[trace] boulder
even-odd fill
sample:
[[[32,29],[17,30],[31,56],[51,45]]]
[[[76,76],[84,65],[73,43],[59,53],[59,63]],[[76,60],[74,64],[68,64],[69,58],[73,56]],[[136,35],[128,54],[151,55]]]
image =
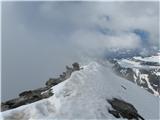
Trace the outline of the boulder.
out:
[[[123,118],[130,119],[134,119],[139,120],[139,118],[142,120],[144,120],[144,118],[139,115],[138,112],[135,107],[131,104],[119,99],[115,98],[114,98],[110,100],[108,98],[107,102],[108,100],[108,103],[110,103],[113,109],[114,110],[108,109],[109,114],[110,113],[117,118],[119,118],[121,115]]]
[[[76,62],[72,64],[73,68],[74,71],[79,70],[80,70],[80,67],[78,63]]]

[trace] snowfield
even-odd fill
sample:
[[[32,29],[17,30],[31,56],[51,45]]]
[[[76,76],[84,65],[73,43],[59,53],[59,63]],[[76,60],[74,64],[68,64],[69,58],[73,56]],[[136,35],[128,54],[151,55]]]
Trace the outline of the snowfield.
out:
[[[52,97],[45,99],[39,101],[31,104],[25,105],[15,109],[6,111],[1,113],[1,119],[24,120],[48,120],[77,119],[116,119],[112,114],[108,113],[108,108],[111,108],[110,104],[105,99],[110,99],[114,97],[121,99],[132,104],[138,111],[141,116],[147,120],[159,120],[159,105],[160,99],[149,93],[135,84],[118,76],[113,73],[109,64],[103,65],[97,62],[93,62],[85,66],[84,66],[82,70],[74,72],[69,79],[53,87],[51,91],[55,94]]]
[[[158,64],[157,66],[151,65],[141,65],[140,61],[141,62],[148,62],[160,64],[160,53],[156,53],[158,54],[153,56],[148,57],[144,57],[138,56],[132,58],[134,59],[122,59],[118,61],[118,64],[125,68],[136,68],[151,69],[160,69],[160,67]]]
[[[160,69],[160,66],[156,66],[146,65],[141,65],[140,62],[137,62],[132,60],[126,59],[121,59],[123,60],[119,60],[118,63],[121,67],[128,68],[136,68],[149,69],[147,70],[152,69]],[[149,62],[150,62],[150,61],[149,60]]]
[[[147,62],[153,62],[160,63],[160,53],[156,53],[158,54],[153,56],[143,58],[141,57],[134,57],[134,59],[135,59]]]

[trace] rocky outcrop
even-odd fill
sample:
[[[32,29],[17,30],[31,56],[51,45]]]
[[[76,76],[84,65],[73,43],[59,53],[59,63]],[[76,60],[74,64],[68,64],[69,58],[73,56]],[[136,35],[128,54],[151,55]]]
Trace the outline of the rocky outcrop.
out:
[[[111,105],[113,109],[111,110],[112,109],[108,109],[108,112],[113,115],[113,116],[117,118],[121,118],[121,117],[125,118],[129,120],[133,119],[140,120],[138,119],[144,120],[144,119],[140,114],[139,116],[138,112],[135,107],[131,104],[119,99],[115,98],[111,99],[109,99],[107,100],[110,105]]]
[[[25,91],[19,94],[19,97],[14,99],[9,100],[1,104],[1,111],[3,111],[11,109],[27,104],[35,102],[42,99],[47,98],[53,95],[54,94],[50,91],[52,90],[47,87],[43,87],[45,88],[41,88],[33,90]]]
[[[58,84],[63,81],[67,79],[71,76],[72,72],[80,70],[80,67],[78,63],[74,63],[73,62],[72,67],[70,67],[66,66],[66,71],[61,74],[58,78],[51,78],[44,84],[48,87],[51,87]]]
[[[1,111],[5,111],[11,109],[27,104],[35,102],[42,99],[47,98],[53,95],[54,94],[50,91],[53,90],[50,88],[56,85],[69,78],[74,71],[76,71],[80,70],[80,67],[78,63],[74,63],[73,62],[72,67],[70,67],[66,66],[66,71],[57,78],[51,78],[44,84],[47,86],[33,90],[23,91],[25,92],[20,93],[18,98],[12,99],[5,102],[1,103]]]
[[[152,69],[136,68],[126,68],[119,65],[117,61],[111,61],[112,64],[114,64],[113,67],[113,71],[118,75],[138,85],[142,87],[149,92],[157,96],[160,95],[160,83],[159,85],[160,76],[156,75],[156,73],[159,69]]]

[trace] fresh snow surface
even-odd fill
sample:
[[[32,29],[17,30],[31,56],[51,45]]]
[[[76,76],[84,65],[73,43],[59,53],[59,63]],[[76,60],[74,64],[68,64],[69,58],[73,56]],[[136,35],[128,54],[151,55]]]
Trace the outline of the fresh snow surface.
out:
[[[158,76],[160,76],[160,72],[158,72],[154,73]]]
[[[147,62],[159,63],[160,65],[160,56],[158,52],[157,55],[152,56],[148,57],[144,57],[144,58],[140,56],[132,57],[135,59],[122,59],[118,61],[119,65],[120,65],[125,68],[136,68],[151,69],[160,69],[160,66],[156,66],[146,65],[142,65],[141,66],[140,61]],[[134,61],[137,60],[139,61]]]
[[[155,66],[145,65],[141,65],[140,62],[137,62],[130,59],[121,59],[123,60],[119,60],[118,63],[121,67],[128,68],[137,68],[150,69],[160,69],[160,66]]]
[[[157,55],[149,57],[141,58],[143,57],[134,57],[134,59],[143,61],[148,62],[153,62],[160,63],[160,57],[158,53]]]
[[[128,81],[115,75],[111,69],[108,65],[102,65],[96,62],[92,62],[84,67],[82,70],[73,73],[71,77],[65,81],[55,86],[54,86],[52,90],[54,94],[52,97],[27,105],[22,106],[18,108],[4,112],[2,114],[3,118],[7,119],[24,120],[60,120],[65,119],[69,120],[74,119],[85,119],[83,120],[92,119],[116,119],[112,115],[108,113],[108,108],[111,108],[110,104],[105,99],[110,99],[114,97],[125,100],[127,102],[131,103],[137,109],[139,114],[147,120],[159,120],[159,114],[158,112],[160,99],[149,93],[135,84]],[[126,87],[125,90],[122,86]]]

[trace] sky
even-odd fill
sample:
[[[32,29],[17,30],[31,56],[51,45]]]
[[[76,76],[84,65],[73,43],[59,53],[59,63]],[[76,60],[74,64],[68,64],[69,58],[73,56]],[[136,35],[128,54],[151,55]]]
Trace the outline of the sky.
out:
[[[51,77],[56,77],[64,71],[66,65],[70,65],[75,61],[83,63],[85,61],[87,61],[104,56],[107,50],[116,48],[123,49],[138,49],[146,47],[155,46],[159,47],[159,33],[158,29],[159,23],[159,6],[158,2],[86,2],[54,2],[56,1],[48,2],[30,2],[2,2],[2,74],[2,101],[16,97],[22,91],[36,88],[44,86],[46,80],[47,80]]]

